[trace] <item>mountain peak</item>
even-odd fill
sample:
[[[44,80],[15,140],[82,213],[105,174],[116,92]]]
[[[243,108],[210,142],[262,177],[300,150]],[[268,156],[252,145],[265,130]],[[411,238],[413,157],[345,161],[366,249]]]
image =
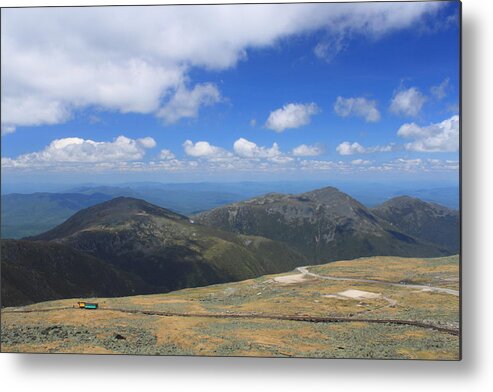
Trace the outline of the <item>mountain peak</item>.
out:
[[[318,189],[298,195],[296,197],[300,200],[306,199],[319,204],[325,205],[343,214],[351,213],[354,208],[359,209],[366,209],[359,202],[337,188],[330,186],[324,188]]]
[[[164,208],[159,207],[143,200],[131,197],[118,197],[79,211],[62,224],[49,231],[33,237],[28,238],[34,240],[50,240],[61,237],[65,237],[79,231],[86,230],[93,227],[114,227],[138,220],[140,221],[156,218],[163,218],[175,221],[188,221],[188,218]]]
[[[445,207],[436,203],[425,201],[416,197],[405,195],[401,195],[388,200],[379,206],[375,208],[376,210],[381,209],[390,208],[405,209],[409,208],[418,209],[424,209],[432,211],[433,213],[446,214],[450,213],[455,214],[455,210]]]
[[[372,213],[392,224],[392,226],[414,237],[424,241],[437,244],[447,249],[451,253],[459,252],[460,220],[459,212],[437,204],[424,201],[418,198],[407,196],[399,196],[393,198],[378,206],[372,209]]]

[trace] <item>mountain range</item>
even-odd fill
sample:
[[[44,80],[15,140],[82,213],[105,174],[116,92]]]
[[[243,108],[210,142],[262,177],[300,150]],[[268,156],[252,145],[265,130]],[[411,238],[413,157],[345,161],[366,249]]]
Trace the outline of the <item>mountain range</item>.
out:
[[[321,189],[297,195],[271,194],[207,211],[196,216],[195,219],[202,224],[237,233],[262,236],[288,244],[306,256],[311,263],[319,263],[333,260],[350,259],[363,256],[384,255],[415,256],[439,256],[451,253],[444,245],[434,243],[428,238],[412,235],[420,231],[418,228],[395,225],[375,214],[350,196],[332,187]],[[424,201],[422,206],[429,206]],[[415,222],[421,224],[425,222]]]
[[[247,279],[262,275],[288,271],[298,266],[373,255],[432,257],[456,253],[459,247],[459,214],[450,209],[410,198],[391,200],[374,209],[369,209],[336,188],[329,187],[295,195],[274,193],[221,207],[189,217],[132,197],[117,197],[81,210],[56,227],[44,233],[21,240],[2,240],[2,306],[19,305],[51,299],[84,296],[116,296],[167,292],[184,288]]]
[[[256,197],[272,192],[287,194],[297,194],[324,187],[324,182],[302,181],[277,181],[279,182],[195,183],[132,182],[115,185],[87,184],[67,186],[52,184],[6,184],[2,182],[1,211],[2,219],[1,226],[2,238],[10,238],[17,239],[42,233],[62,223],[71,216],[82,209],[121,196],[137,198],[184,215],[196,214],[200,212]],[[459,190],[458,186],[441,186],[422,183],[412,184],[383,184],[355,182],[337,184],[339,189],[350,195],[368,208],[372,208],[396,196],[407,195],[415,197],[427,202],[436,203],[449,208],[458,208]]]

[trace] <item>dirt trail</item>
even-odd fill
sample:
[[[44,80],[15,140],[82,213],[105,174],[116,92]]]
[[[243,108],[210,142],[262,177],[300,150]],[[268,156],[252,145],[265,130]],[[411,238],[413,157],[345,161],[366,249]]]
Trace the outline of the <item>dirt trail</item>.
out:
[[[329,276],[325,275],[321,275],[308,271],[308,267],[298,267],[296,270],[305,275],[314,277],[320,279],[336,281],[347,281],[367,283],[377,284],[398,287],[403,287],[415,289],[427,290],[442,293],[459,296],[459,291],[451,289],[435,287],[434,286],[422,285],[399,283],[376,280],[358,278],[340,277]]]

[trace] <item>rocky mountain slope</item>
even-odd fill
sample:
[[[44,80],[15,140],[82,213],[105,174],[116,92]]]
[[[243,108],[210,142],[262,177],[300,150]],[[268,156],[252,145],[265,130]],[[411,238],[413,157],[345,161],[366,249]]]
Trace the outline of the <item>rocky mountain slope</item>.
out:
[[[389,222],[392,226],[405,233],[421,240],[434,243],[446,248],[452,253],[458,253],[460,244],[460,216],[458,211],[447,208],[434,203],[425,202],[417,198],[405,196],[400,196],[392,199],[371,210],[373,214]]]
[[[332,187],[328,187],[299,195],[271,194],[211,210],[197,215],[194,219],[203,224],[236,233],[261,236],[288,244],[303,254],[312,262],[317,263],[341,259],[375,255],[387,255],[429,257],[451,254],[443,247],[428,243],[409,235],[377,216],[356,200]]]

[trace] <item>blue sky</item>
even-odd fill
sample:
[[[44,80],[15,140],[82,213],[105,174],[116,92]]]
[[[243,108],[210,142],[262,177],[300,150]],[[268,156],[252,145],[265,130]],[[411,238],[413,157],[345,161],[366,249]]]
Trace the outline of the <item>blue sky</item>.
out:
[[[328,179],[451,182],[458,180],[459,49],[458,2],[249,6],[64,9],[13,9],[2,12],[2,181],[66,181],[76,178],[81,181],[180,181]]]

